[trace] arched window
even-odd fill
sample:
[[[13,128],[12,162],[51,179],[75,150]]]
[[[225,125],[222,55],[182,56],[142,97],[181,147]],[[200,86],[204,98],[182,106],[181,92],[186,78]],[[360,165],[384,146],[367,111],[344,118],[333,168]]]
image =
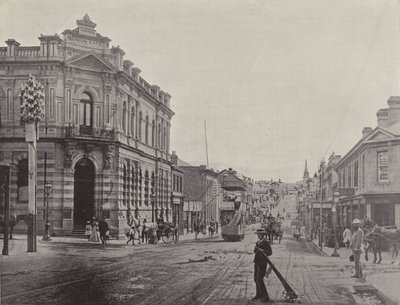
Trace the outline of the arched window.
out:
[[[145,172],[145,178],[144,195],[144,202],[147,207],[149,204],[149,174],[147,170]]]
[[[160,148],[161,146],[161,125],[162,124],[158,123],[157,134],[157,148]]]
[[[124,133],[127,133],[127,105],[126,101],[123,102],[123,106],[122,123],[122,128]]]
[[[166,126],[164,126],[163,135],[163,145],[162,149],[165,150],[166,150]]]
[[[138,123],[138,139],[141,140],[142,138],[142,113],[140,110],[139,114]]]
[[[131,134],[133,138],[135,134],[135,108],[133,107],[131,107]]]
[[[0,90],[0,125],[1,127],[1,122],[7,119],[8,115],[8,104],[5,102],[7,102],[6,97],[1,87]]]
[[[90,95],[86,93],[81,93],[80,98],[79,118],[80,132],[83,133],[91,133],[91,130],[93,122],[93,104],[92,99]]]
[[[148,131],[149,127],[149,118],[150,117],[146,116],[145,123],[145,143],[148,144],[148,135],[149,129]]]
[[[152,139],[151,144],[154,148],[155,144],[155,122],[153,118],[152,123]]]

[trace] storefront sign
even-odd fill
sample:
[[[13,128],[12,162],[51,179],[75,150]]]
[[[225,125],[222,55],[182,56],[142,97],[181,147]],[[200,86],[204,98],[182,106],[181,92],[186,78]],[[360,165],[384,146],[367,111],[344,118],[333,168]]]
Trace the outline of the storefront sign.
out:
[[[342,196],[349,197],[354,195],[354,189],[352,188],[338,188],[340,196]]]

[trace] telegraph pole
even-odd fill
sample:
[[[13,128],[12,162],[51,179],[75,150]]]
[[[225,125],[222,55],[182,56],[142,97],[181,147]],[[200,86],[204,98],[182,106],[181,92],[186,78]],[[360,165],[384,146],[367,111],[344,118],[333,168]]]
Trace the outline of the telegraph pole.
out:
[[[321,251],[322,251],[322,223],[323,225],[322,218],[322,214],[323,208],[322,210],[323,198],[322,199],[323,191],[323,181],[324,165],[324,161],[321,161],[321,167],[320,165],[321,170],[320,177],[320,220],[319,218],[320,225],[319,243]]]
[[[0,168],[0,187],[2,187],[4,191],[3,193],[4,195],[4,204],[5,202],[4,211],[4,240],[2,252],[2,255],[8,255],[8,246],[9,224],[9,190],[10,170],[10,166],[5,165],[1,165]]]

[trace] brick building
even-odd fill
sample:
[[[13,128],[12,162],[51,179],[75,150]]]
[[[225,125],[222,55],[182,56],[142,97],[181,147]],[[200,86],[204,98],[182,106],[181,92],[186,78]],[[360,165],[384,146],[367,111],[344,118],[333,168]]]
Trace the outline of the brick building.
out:
[[[339,161],[335,167],[338,174],[338,184],[340,189],[348,191],[346,192],[342,191],[337,212],[338,214],[339,224],[349,225],[354,217],[363,218],[365,215],[371,218],[379,225],[400,225],[400,97],[391,96],[387,102],[389,107],[385,109],[380,109],[377,113],[378,124],[376,128],[365,127],[362,132],[362,137],[348,153]]]
[[[22,214],[27,212],[27,147],[24,136],[24,126],[20,125],[19,94],[21,86],[32,73],[45,87],[45,121],[40,123],[38,147],[37,206],[38,213],[37,222],[38,231],[44,228],[44,211],[43,196],[45,152],[47,156],[46,163],[47,179],[54,187],[49,197],[51,232],[55,234],[67,234],[81,226],[93,216],[104,216],[111,226],[111,234],[121,234],[129,216],[134,215],[148,220],[152,218],[152,198],[159,214],[163,211],[165,220],[172,220],[172,190],[171,157],[169,153],[171,119],[174,114],[170,107],[170,95],[155,85],[151,85],[139,75],[141,71],[129,60],[124,59],[125,52],[119,47],[110,46],[110,39],[95,32],[96,25],[87,15],[77,22],[77,28],[63,31],[62,35],[40,35],[38,46],[22,46],[14,39],[6,40],[7,47],[0,48],[0,162],[12,165],[11,214]]]

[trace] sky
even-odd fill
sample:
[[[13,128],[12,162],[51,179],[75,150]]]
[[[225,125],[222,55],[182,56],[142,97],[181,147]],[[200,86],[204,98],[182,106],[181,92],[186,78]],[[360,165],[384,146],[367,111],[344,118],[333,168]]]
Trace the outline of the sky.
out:
[[[87,13],[97,25],[97,32],[112,39],[111,44],[122,48],[126,54],[124,59],[129,59],[142,70],[141,76],[152,84],[156,84],[172,95],[171,106],[176,115],[172,118],[171,148],[182,160],[193,165],[206,164],[205,127],[206,120],[209,167],[218,170],[233,168],[244,175],[257,179],[281,179],[288,182],[301,180],[306,158],[311,175],[315,172],[321,159],[328,159],[332,152],[344,156],[360,138],[363,126],[376,127],[376,111],[387,106],[387,98],[400,94],[399,81],[400,45],[400,0],[301,0],[242,0],[122,0],[118,1],[92,0],[34,0],[1,0],[0,42],[12,37],[24,46],[37,45],[40,34],[60,34],[66,29],[76,29],[76,21]]]

